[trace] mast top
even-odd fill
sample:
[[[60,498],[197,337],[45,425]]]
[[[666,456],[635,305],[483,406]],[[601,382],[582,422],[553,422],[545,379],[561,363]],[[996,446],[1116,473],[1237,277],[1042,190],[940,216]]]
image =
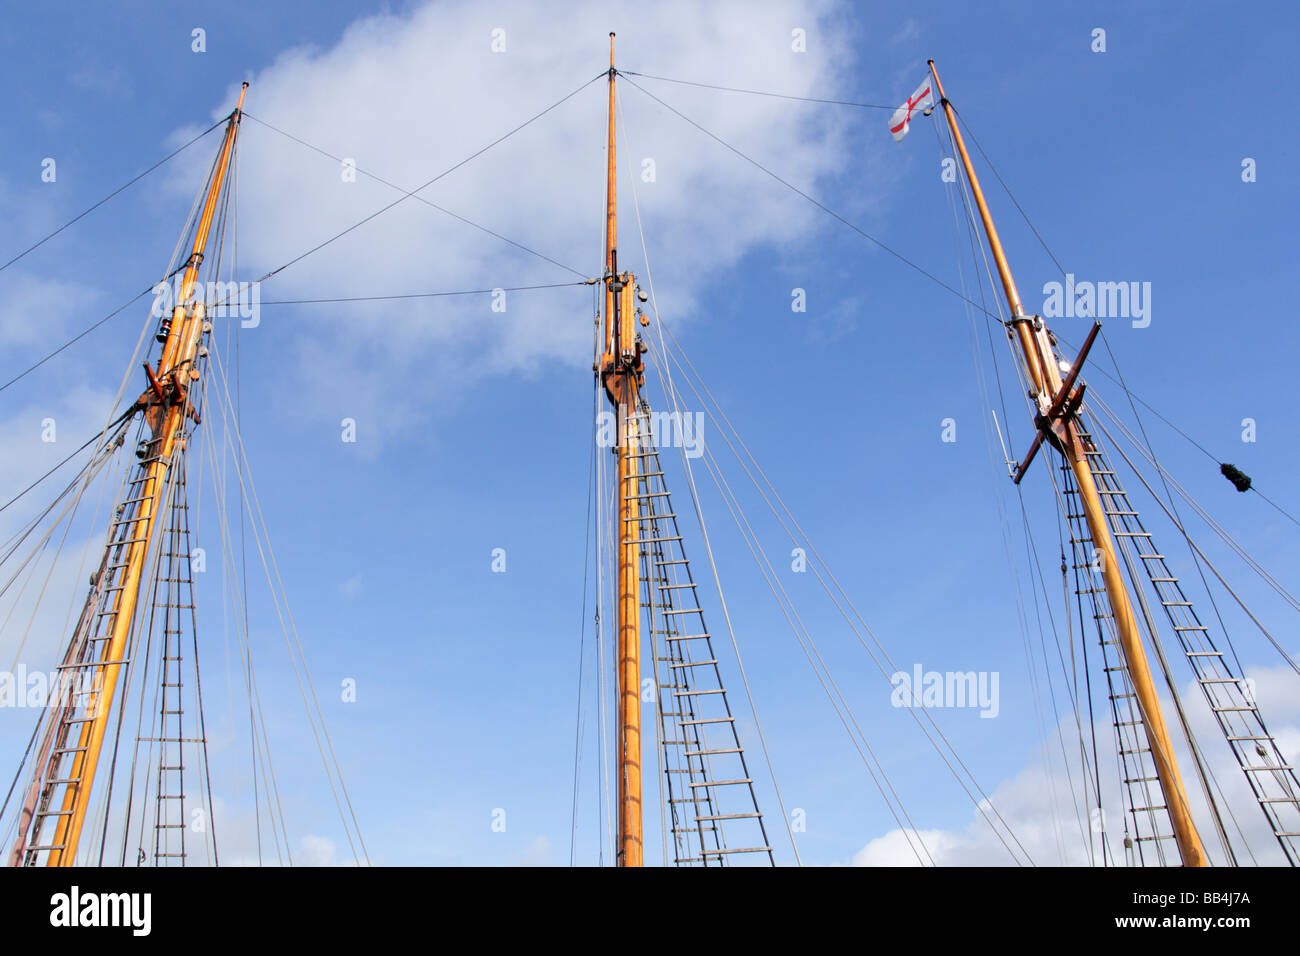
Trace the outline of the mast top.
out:
[[[1013,319],[1024,314],[1022,303],[1000,239],[972,166],[950,102],[947,98],[933,60],[927,61],[935,86],[935,90],[942,106],[957,149],[960,154],[972,187],[972,192],[984,226],[987,239],[997,267]],[[1052,383],[1038,382],[1039,386]]]

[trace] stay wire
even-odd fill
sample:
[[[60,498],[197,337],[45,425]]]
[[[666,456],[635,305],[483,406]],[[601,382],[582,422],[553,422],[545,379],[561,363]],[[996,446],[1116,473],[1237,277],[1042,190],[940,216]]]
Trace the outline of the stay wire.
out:
[[[961,117],[963,126],[972,142],[1008,196],[1047,254],[1062,274],[1066,274],[1064,267],[1057,258],[1030,219],[1022,206],[983,149],[969,124],[957,109],[955,105],[949,99],[948,104],[956,116]]]
[[[570,854],[570,867],[574,866],[576,847],[576,828],[579,786],[581,729],[582,725],[582,687],[584,670],[586,621],[592,534],[592,517],[595,483],[596,461],[596,415],[593,414],[590,452],[589,457],[586,522],[584,536],[585,548],[583,566],[582,606],[580,617],[580,627],[577,706],[577,713],[575,721],[573,793],[571,813]],[[597,408],[599,403],[599,388],[593,377],[593,400]]]
[[[1005,393],[986,303],[984,280],[980,270],[981,252],[964,177],[955,182],[957,197],[953,196],[954,189],[946,191],[953,222],[959,280],[964,294],[968,290],[961,249],[963,232],[969,244],[974,267],[973,278],[986,319],[985,326],[990,357],[1004,419],[1009,422]],[[993,496],[998,515],[1012,583],[1012,592],[1017,608],[1017,618],[1025,648],[1037,719],[1044,739],[1048,736],[1041,711],[1028,624],[1006,509],[1002,496],[995,487]],[[1034,606],[1043,653],[1043,665],[1056,721],[1055,725],[1072,802],[1082,832],[1082,818],[1066,748],[1043,634],[1042,609],[1037,599],[1036,584]],[[1026,511],[1022,493],[1019,498],[1027,556],[1037,569],[1043,592],[1043,603],[1047,610],[1063,671],[1064,665],[1056,623],[1047,599],[1047,591]],[[972,310],[968,306],[965,311],[971,326],[971,344],[976,363],[978,384],[983,402],[988,405],[996,423],[983,364],[979,357],[978,332]],[[1057,800],[1050,764],[1049,750],[1044,749],[1044,772],[1052,786],[1053,821],[1059,856],[1065,861],[1059,823],[1055,819]],[[939,123],[933,126],[940,155],[944,154],[945,132],[948,144],[952,146],[952,133],[945,122],[941,133]],[[992,464],[994,460],[991,437],[986,426],[986,443]]]
[[[999,172],[989,156],[983,149],[970,125],[953,104],[949,101],[955,115],[960,116],[967,134],[986,164],[1057,269],[1063,276],[1067,274],[1065,268],[1049,246]],[[1130,401],[1139,403],[1216,464],[1222,464],[1221,460],[1193,438],[1135,394],[1129,391],[1122,378],[1116,379],[1102,369],[1096,369],[1108,379],[1122,388]],[[1252,485],[1250,489],[1268,504],[1293,523],[1300,525],[1300,519],[1287,511]],[[1062,343],[1067,343],[1057,335]]]
[[[482,155],[549,113],[601,78],[607,77],[609,71],[602,71],[572,91],[504,134],[430,179],[412,191],[402,196],[325,240],[263,275],[259,282],[274,276],[369,222]]]
[[[736,439],[738,445],[753,464],[756,473],[771,492],[775,502],[768,500],[769,508],[795,544],[807,545],[807,550],[819,561],[826,575],[826,579],[810,564],[823,588],[855,634],[862,646],[885,678],[889,678],[890,671],[884,670],[887,663],[894,673],[899,669],[863,617],[791,511],[721,408],[669,327],[659,319],[659,327],[666,331],[677,352],[686,363],[685,367],[678,365],[685,375],[688,370],[700,384],[703,396],[717,408],[721,420]],[[1024,865],[1015,855],[1001,832],[993,825],[984,808],[988,808],[1007,830],[1008,834],[1033,866],[1033,861],[999,811],[933,717],[929,708],[922,706],[907,710],[979,812],[986,820],[993,831],[1019,865]],[[919,709],[952,755],[982,799],[977,801],[962,778],[916,714]],[[751,473],[750,478],[766,501],[767,495],[758,485],[758,480]],[[850,611],[861,625],[861,631],[850,617]],[[871,649],[871,644],[881,653],[879,659]],[[776,513],[778,503],[785,518]],[[863,637],[863,631],[871,640],[870,646]],[[787,518],[794,530],[784,526]],[[836,598],[831,591],[831,585],[840,597]],[[742,462],[742,466],[749,474],[749,468]]]
[[[438,292],[385,295],[321,298],[315,299],[274,300],[261,302],[261,306],[282,305],[317,304],[372,301],[381,301],[494,294],[501,292],[515,292],[583,286],[592,284],[590,280],[515,287]]]
[[[670,105],[629,78],[628,83],[701,132],[838,221],[946,291],[976,307],[980,306],[935,275],[867,232],[812,196]]]
[[[1189,548],[1189,552],[1217,620],[1240,671],[1244,677],[1245,671],[1228,634],[1228,629],[1213,592],[1210,588],[1204,569],[1186,532],[1171,490],[1162,469],[1158,468],[1158,474],[1177,527],[1182,531]],[[1151,458],[1155,459],[1155,451],[1127,386],[1108,338],[1102,330],[1100,335],[1124,391],[1127,397],[1142,439]]]
[[[430,207],[523,251],[576,275],[583,275],[580,271],[503,235],[416,194],[417,191],[409,191],[377,175],[354,165],[355,171],[404,194],[404,198],[413,198]],[[301,145],[337,162],[343,163],[344,159],[308,142],[257,117],[245,112],[244,116],[277,133]]]
[[[0,266],[0,273],[11,266],[133,185],[153,172],[228,121],[229,115],[224,117],[154,164],[118,188]]]
[[[772,92],[729,87],[647,74],[634,71],[620,71],[618,75],[629,76],[637,76],[648,79],[721,91],[748,94],[795,101],[870,109],[895,110],[894,106],[801,96]]]
[[[0,507],[0,512],[4,511],[60,469],[85,449],[122,423],[135,413],[136,409],[132,407],[98,433],[93,436],[62,460]]]
[[[745,670],[731,618],[722,589],[690,462],[683,449],[681,459],[692,503],[719,599],[719,603],[727,628],[728,634],[763,756],[772,782],[774,794],[781,812],[797,865],[803,866],[792,826],[776,776],[767,742],[760,723],[752,691]],[[636,185],[636,178],[632,177],[632,195],[651,305],[660,339],[660,350],[664,353],[668,397],[676,410],[678,406],[676,389],[666,359],[667,351],[662,332],[662,319],[659,312]],[[631,146],[625,118],[623,131],[630,158]],[[755,794],[750,783],[751,798]],[[769,849],[769,860],[774,859]],[[620,92],[619,97],[620,109],[622,101]]]
[[[99,328],[137,302],[141,298],[155,290],[152,284],[150,287],[142,291],[113,311],[99,320],[83,331],[75,336],[17,375],[0,385],[0,391],[3,391],[35,371],[57,355]]]

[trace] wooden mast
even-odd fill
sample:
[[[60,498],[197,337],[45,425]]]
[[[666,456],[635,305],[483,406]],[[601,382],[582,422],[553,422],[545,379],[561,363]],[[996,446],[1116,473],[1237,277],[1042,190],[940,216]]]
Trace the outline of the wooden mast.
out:
[[[133,520],[126,560],[116,583],[121,584],[114,601],[113,628],[95,670],[94,692],[87,703],[88,719],[82,723],[69,777],[78,783],[66,789],[46,866],[72,866],[89,805],[94,778],[130,636],[142,581],[174,452],[184,445],[183,426],[187,414],[197,417],[187,396],[200,375],[195,360],[205,320],[205,307],[200,297],[189,307],[232,154],[248,82],[244,82],[227,128],[182,281],[181,293],[171,316],[161,323],[159,337],[166,335],[156,369],[145,368],[151,386],[139,400],[152,433],[141,500]]]
[[[1101,556],[1104,585],[1164,796],[1184,866],[1208,866],[1208,861],[1190,809],[1126,585],[1121,573],[1119,558],[1090,467],[1087,448],[1080,437],[1075,413],[1082,391],[1072,392],[1074,367],[1069,381],[1063,386],[1052,341],[1041,318],[1025,314],[1007,260],[952,109],[937,74],[933,59],[927,62],[983,222],[988,244],[996,263],[1012,318],[1012,325],[1032,381],[1041,424],[1051,435],[1073,472],[1094,546]]]
[[[618,866],[643,866],[640,682],[640,469],[639,388],[644,371],[636,336],[633,275],[618,272],[617,251],[616,154],[614,36],[610,32],[609,117],[607,151],[607,197],[605,251],[605,349],[600,366],[603,385],[617,415],[617,480],[619,545],[617,579],[618,760],[618,846],[616,852]]]

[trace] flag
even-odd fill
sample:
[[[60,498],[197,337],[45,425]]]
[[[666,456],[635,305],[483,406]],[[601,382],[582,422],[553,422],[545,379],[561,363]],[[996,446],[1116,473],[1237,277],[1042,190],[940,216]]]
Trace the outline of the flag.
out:
[[[908,131],[910,121],[917,110],[922,110],[926,116],[933,110],[934,102],[932,93],[931,80],[927,77],[908,99],[906,103],[900,106],[892,115],[890,121],[890,129],[895,141],[901,141]]]

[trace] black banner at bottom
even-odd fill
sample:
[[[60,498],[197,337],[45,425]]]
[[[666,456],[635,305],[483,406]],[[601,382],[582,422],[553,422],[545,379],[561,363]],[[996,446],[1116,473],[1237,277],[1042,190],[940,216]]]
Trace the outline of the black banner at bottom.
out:
[[[592,931],[710,933],[730,946],[751,938],[771,948],[774,928],[800,933],[811,946],[844,930],[915,945],[948,940],[1007,941],[1029,931],[1068,940],[1102,937],[1183,938],[1193,933],[1229,943],[1261,930],[1274,935],[1294,926],[1296,878],[1292,870],[874,869],[733,870],[727,874],[701,872],[503,869],[60,869],[6,870],[0,877],[0,905],[8,942],[48,936],[131,943],[157,940],[219,942],[286,940],[301,943],[404,941],[455,928],[481,944],[577,934],[593,946]]]

